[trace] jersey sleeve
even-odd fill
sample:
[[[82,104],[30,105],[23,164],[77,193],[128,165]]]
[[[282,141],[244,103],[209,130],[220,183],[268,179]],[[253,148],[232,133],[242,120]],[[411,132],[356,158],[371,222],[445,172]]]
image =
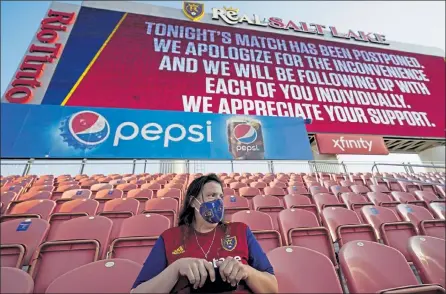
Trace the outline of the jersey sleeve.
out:
[[[132,288],[136,288],[140,284],[149,280],[161,273],[167,266],[167,261],[165,248],[164,239],[160,236],[156,242],[145,262],[135,282],[134,283]]]
[[[246,231],[247,237],[248,249],[249,253],[248,264],[259,271],[263,272],[267,272],[274,275],[274,271],[272,266],[269,260],[258,242],[248,226]]]

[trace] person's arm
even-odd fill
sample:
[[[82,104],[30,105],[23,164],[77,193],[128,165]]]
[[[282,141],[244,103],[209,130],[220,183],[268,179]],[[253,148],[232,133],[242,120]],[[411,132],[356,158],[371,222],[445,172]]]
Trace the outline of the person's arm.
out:
[[[178,280],[178,272],[173,265],[167,266],[167,261],[163,237],[159,237],[144,264],[132,288],[131,293],[169,293]]]
[[[274,275],[274,271],[272,266],[263,250],[251,231],[248,226],[247,231],[247,239],[249,255],[247,270],[248,274],[245,280],[249,288],[255,293],[278,293],[278,283]]]

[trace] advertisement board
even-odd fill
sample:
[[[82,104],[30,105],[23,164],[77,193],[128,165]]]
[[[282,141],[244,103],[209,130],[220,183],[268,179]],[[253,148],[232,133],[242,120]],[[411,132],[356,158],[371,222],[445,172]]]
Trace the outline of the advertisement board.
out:
[[[331,134],[315,134],[315,140],[318,148],[319,154],[344,154],[367,155],[388,155],[389,152],[383,138],[378,136],[366,135]]]
[[[303,119],[298,118],[251,117],[235,115],[227,115],[122,109],[71,107],[44,105],[31,105],[3,104],[1,108],[1,142],[2,158],[104,158],[159,159],[262,160],[312,160],[313,157]]]
[[[34,103],[67,106],[120,108],[282,117],[300,117],[312,119],[313,123],[306,128],[311,133],[336,133],[365,134],[400,137],[444,138],[445,81],[445,69],[443,57],[391,50],[388,46],[374,47],[361,46],[358,40],[346,43],[303,37],[299,34],[286,35],[206,23],[86,7],[82,7],[76,15],[76,20],[43,99],[38,102],[30,100],[25,103]],[[219,9],[220,18],[230,13]],[[269,26],[278,22],[269,20]],[[12,97],[9,102],[18,103]],[[292,30],[288,23],[287,30]]]

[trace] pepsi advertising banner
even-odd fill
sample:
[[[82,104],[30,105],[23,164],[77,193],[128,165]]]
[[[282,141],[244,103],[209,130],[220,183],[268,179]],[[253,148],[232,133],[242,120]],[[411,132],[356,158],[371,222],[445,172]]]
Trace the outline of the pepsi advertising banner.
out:
[[[304,120],[300,118],[254,117],[250,116],[230,115],[123,109],[70,107],[35,105],[1,104],[1,157],[6,158],[105,158],[152,159],[200,159],[223,160],[312,160],[313,156],[309,142]]]

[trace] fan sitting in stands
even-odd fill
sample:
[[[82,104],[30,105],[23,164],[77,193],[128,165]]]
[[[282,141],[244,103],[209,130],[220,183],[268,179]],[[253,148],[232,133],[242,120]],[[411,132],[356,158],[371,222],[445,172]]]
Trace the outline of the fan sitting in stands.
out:
[[[179,226],[166,230],[159,238],[146,260],[142,269],[133,286],[131,293],[219,293],[225,292],[250,293],[278,293],[278,285],[271,264],[248,226],[243,223],[226,223],[222,222],[224,215],[222,183],[216,175],[212,174],[197,178],[189,185],[186,195],[183,209],[179,216]]]

